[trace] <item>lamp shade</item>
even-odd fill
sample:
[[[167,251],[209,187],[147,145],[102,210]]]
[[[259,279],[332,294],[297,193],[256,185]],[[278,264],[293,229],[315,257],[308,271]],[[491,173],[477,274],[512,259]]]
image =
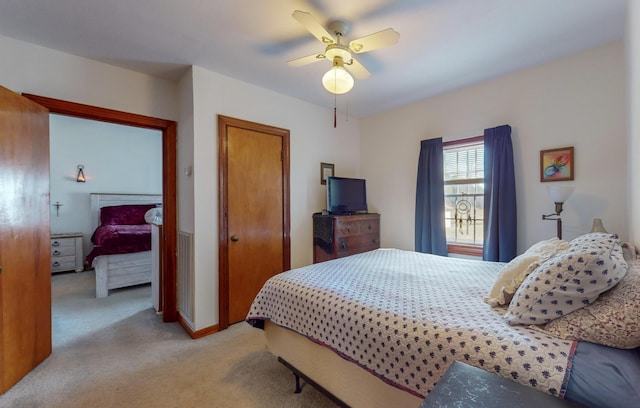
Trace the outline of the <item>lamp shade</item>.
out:
[[[589,231],[592,233],[596,232],[607,233],[606,229],[604,228],[603,223],[601,218],[594,218],[593,221],[592,229]]]
[[[322,81],[323,86],[330,92],[334,94],[343,94],[351,90],[354,84],[353,77],[344,69],[342,58],[335,56],[332,68],[323,76]]]
[[[573,192],[575,188],[574,186],[564,186],[548,185],[547,188],[549,196],[555,203],[564,203],[569,199]]]

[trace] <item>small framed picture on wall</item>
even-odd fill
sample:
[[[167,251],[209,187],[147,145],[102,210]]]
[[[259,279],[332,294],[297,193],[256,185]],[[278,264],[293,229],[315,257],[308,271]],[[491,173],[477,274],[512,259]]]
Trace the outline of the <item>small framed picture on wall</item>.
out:
[[[540,151],[540,182],[574,180],[574,170],[575,166],[574,149],[573,147],[565,147],[563,148],[549,149]]]
[[[334,176],[334,164],[321,162],[320,174],[321,184],[326,186],[327,178],[330,177]]]

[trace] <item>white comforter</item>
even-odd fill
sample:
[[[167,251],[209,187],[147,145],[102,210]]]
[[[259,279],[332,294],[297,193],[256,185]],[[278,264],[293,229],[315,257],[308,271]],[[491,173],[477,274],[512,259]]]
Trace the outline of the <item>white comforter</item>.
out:
[[[264,286],[255,299],[247,317],[248,322],[255,325],[261,320],[270,320],[274,323],[293,330],[333,350],[343,357],[358,364],[387,382],[418,396],[426,396],[455,359],[557,396],[563,396],[574,343],[547,336],[529,328],[509,326],[501,317],[501,313],[482,302],[503,264],[443,257],[392,249],[381,249],[297,269],[273,277]]]

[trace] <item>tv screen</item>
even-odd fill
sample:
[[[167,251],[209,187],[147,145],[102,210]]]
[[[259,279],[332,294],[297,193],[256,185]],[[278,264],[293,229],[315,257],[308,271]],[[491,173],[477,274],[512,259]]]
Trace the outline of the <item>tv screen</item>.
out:
[[[366,183],[364,179],[347,178],[339,177],[327,177],[327,210],[333,214],[346,214],[360,212],[367,212],[366,189]]]

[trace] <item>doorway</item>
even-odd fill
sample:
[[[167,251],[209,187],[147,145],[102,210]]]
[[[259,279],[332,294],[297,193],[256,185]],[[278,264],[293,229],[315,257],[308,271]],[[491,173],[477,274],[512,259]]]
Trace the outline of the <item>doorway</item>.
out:
[[[220,305],[219,328],[224,329],[233,323],[244,320],[251,304],[257,293],[267,279],[290,268],[289,154],[289,134],[288,130],[218,115],[219,199],[219,293]]]
[[[172,322],[177,321],[176,270],[177,261],[176,256],[177,224],[176,183],[176,147],[177,127],[176,122],[172,121],[118,111],[28,94],[23,94],[23,96],[49,109],[50,113],[66,115],[81,118],[144,128],[155,129],[162,132],[162,156],[163,178],[162,186],[163,196],[163,210],[162,259],[160,295],[164,322]]]

